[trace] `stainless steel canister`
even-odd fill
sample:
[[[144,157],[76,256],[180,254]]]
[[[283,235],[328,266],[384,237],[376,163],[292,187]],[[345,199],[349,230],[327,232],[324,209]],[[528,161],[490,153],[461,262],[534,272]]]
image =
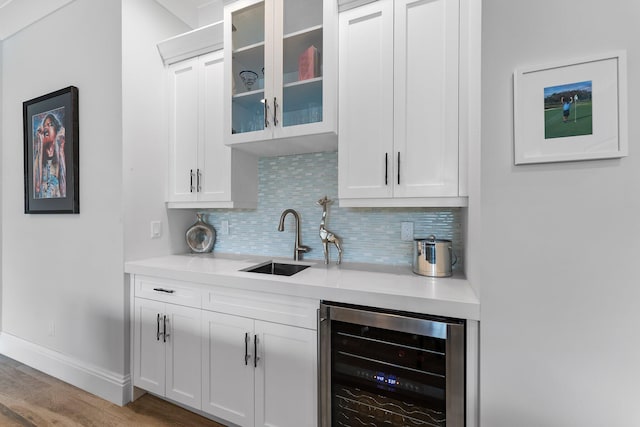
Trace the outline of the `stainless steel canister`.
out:
[[[414,239],[415,244],[414,249],[413,272],[420,275],[435,277],[447,277],[452,275],[452,267],[457,260],[453,252],[452,244],[451,240],[441,239],[437,239],[433,234],[426,238],[418,238]]]

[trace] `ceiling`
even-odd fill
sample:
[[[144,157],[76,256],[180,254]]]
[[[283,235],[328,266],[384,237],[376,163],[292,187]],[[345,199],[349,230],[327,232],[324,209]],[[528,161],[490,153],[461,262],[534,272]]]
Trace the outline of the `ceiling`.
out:
[[[0,0],[0,41],[14,34],[29,25],[39,20],[69,3],[75,0]],[[222,0],[155,0],[160,4],[194,29],[201,25],[203,11],[209,12],[207,9],[222,7]]]
[[[65,5],[74,0],[0,0],[0,40],[3,40],[25,27],[37,21]]]

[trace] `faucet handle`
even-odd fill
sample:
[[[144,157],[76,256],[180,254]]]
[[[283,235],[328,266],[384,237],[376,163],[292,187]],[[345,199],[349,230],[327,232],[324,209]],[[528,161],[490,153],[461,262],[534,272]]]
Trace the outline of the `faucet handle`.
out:
[[[306,252],[304,253],[311,251],[311,247],[304,245],[299,245],[296,249],[300,252]]]

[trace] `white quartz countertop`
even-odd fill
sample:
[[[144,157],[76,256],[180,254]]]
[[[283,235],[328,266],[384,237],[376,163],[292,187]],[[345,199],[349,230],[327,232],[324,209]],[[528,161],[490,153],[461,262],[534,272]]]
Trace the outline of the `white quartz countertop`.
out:
[[[354,304],[474,320],[480,320],[480,304],[475,292],[463,275],[444,278],[432,278],[414,274],[409,266],[382,266],[350,263],[325,265],[322,261],[313,260],[296,262],[286,259],[260,256],[217,254],[190,254],[159,257],[125,263],[125,272],[209,285],[220,286]],[[291,276],[280,276],[248,272],[242,270],[269,260],[280,262],[307,264],[312,266]]]

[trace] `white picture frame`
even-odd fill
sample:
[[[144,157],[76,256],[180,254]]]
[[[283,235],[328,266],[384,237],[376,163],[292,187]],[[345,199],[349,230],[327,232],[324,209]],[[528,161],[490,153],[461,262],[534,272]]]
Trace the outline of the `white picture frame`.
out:
[[[617,51],[602,55],[596,55],[566,62],[519,68],[514,71],[514,161],[515,165],[615,158],[628,156],[628,140],[626,51]]]

